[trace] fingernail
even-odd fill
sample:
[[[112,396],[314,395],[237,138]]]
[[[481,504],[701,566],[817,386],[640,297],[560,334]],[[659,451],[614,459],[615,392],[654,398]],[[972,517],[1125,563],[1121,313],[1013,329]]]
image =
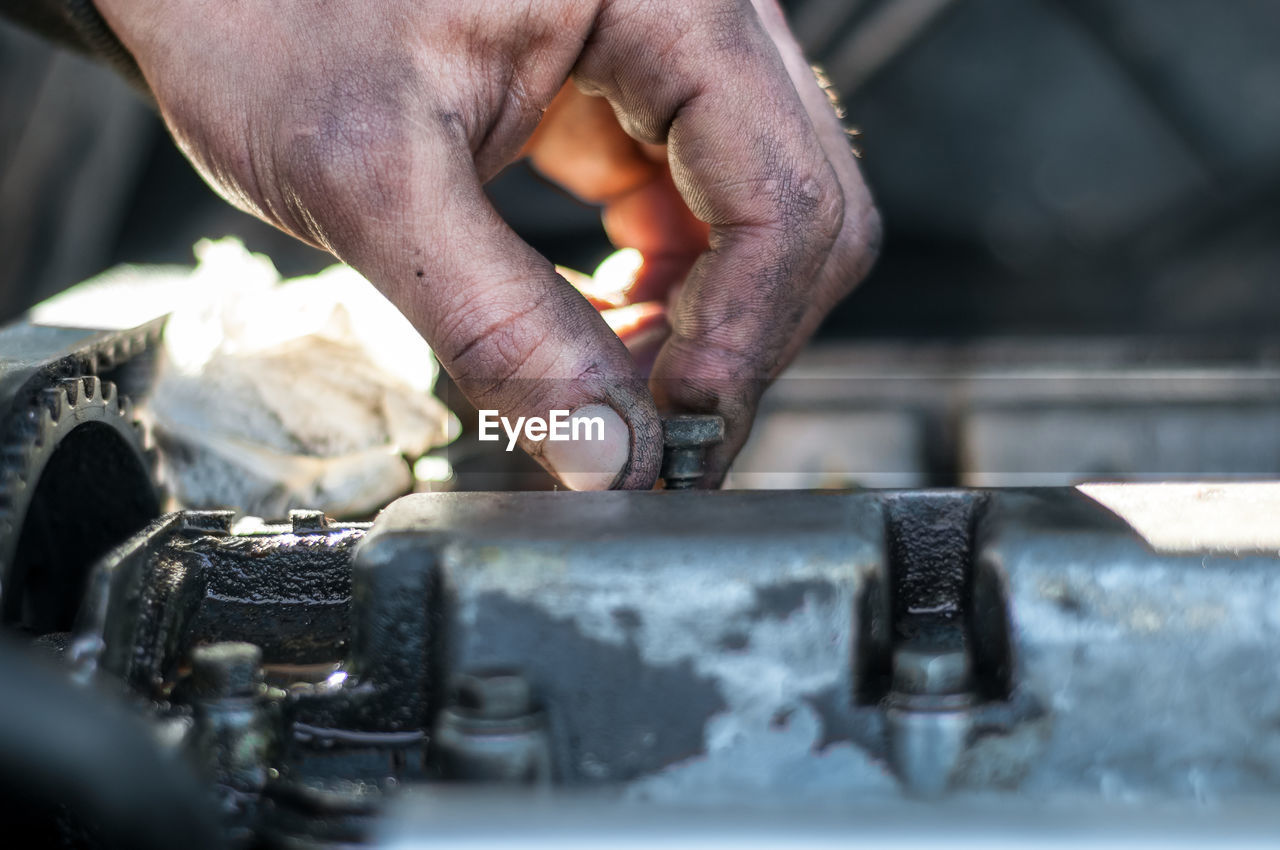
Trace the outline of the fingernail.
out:
[[[549,440],[544,444],[543,457],[566,487],[576,491],[609,489],[628,461],[630,450],[630,429],[617,412],[607,405],[593,404],[576,409],[570,416],[569,440]]]

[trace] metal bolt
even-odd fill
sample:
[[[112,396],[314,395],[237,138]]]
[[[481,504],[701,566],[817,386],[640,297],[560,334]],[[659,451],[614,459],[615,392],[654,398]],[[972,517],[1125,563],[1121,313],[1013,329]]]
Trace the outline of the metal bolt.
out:
[[[289,517],[292,531],[295,535],[316,534],[326,531],[328,527],[328,519],[323,511],[294,509],[289,512]]]
[[[951,647],[923,644],[909,644],[896,649],[892,661],[893,671],[892,686],[894,691],[906,695],[937,696],[965,693],[970,687],[971,668],[968,653],[960,646]]]
[[[261,664],[262,656],[260,648],[252,643],[240,642],[220,642],[198,647],[192,651],[191,685],[193,693],[201,699],[210,699],[224,697],[248,697],[258,695],[263,679]]]
[[[515,671],[497,670],[456,675],[452,680],[452,701],[439,715],[433,732],[437,762],[442,776],[449,780],[517,784],[545,784],[551,780],[552,766],[549,730],[545,713],[537,707],[529,682]]]
[[[494,672],[488,673],[465,673],[454,677],[454,705],[473,717],[496,720],[516,718],[528,714],[533,708],[532,690],[528,682],[523,676],[513,672]]]
[[[234,511],[216,510],[199,511],[195,510],[188,510],[181,513],[181,526],[184,530],[209,534],[231,534],[236,515]]]
[[[948,790],[967,746],[973,701],[970,659],[959,629],[929,629],[912,637],[895,649],[892,662],[892,689],[886,704],[885,725],[890,763],[910,795],[926,798],[935,797]]]
[[[664,419],[664,452],[661,474],[666,490],[692,489],[705,472],[705,458],[708,450],[723,441],[725,430],[724,418],[716,415],[678,415]]]
[[[284,726],[278,707],[263,684],[262,653],[258,646],[244,642],[219,642],[195,648],[191,654],[190,692],[193,724],[188,741],[194,754],[214,781],[213,794],[223,814],[229,834],[237,840],[247,835],[257,816],[261,794],[269,779],[271,766],[278,755]]]

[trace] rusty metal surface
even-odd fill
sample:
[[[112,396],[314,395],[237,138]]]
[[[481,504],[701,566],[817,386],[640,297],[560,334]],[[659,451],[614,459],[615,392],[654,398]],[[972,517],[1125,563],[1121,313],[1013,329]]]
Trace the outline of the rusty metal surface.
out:
[[[69,664],[68,678],[146,706],[161,749],[182,752],[200,766],[228,838],[309,846],[368,840],[400,789],[490,781],[552,790],[554,800],[590,788],[633,806],[841,808],[851,801],[943,800],[964,807],[974,794],[1026,807],[1072,798],[1093,807],[1228,804],[1280,790],[1280,689],[1275,680],[1280,570],[1264,485],[1092,491],[1116,510],[1134,512],[1135,528],[1076,490],[955,489],[597,493],[431,493],[397,500],[371,524],[332,523],[317,511],[297,511],[284,523],[238,520],[232,511],[184,511],[156,521],[101,559],[81,595],[67,592],[58,618],[28,624],[44,651]],[[761,422],[828,423],[771,447],[803,454],[799,484],[850,457],[894,465],[908,483],[972,474],[978,432],[1022,470],[1059,465],[1073,443],[1041,430],[1038,447],[1002,435],[1028,431],[996,420],[1051,419],[1105,447],[1125,440],[1198,469],[1215,456],[1232,469],[1269,462],[1263,428],[1275,399],[1274,352],[1246,368],[1237,352],[1201,361],[1155,358],[1142,369],[1106,350],[1075,371],[1058,368],[1066,353],[1002,372],[991,364],[1016,360],[1006,348],[950,362],[927,352],[867,361],[865,375],[824,371],[820,356],[780,385]],[[101,387],[114,376],[146,392],[148,339],[156,329],[126,336],[30,327],[0,339],[32,343],[1,363],[13,423],[31,411],[75,430],[114,410],[125,436],[128,417]],[[1112,427],[1126,415],[1165,423],[1165,443]],[[253,659],[224,673],[246,687],[211,687],[210,658]],[[1173,543],[1159,543],[1158,519],[1181,526]],[[697,455],[709,433],[676,440]],[[1223,426],[1204,452],[1205,417]],[[99,479],[54,474],[60,487]]]
[[[681,768],[697,788],[781,785],[783,773],[812,769],[841,789],[888,783],[880,767],[863,768],[867,757],[848,744],[824,749],[817,701],[839,714],[853,707],[860,666],[874,664],[887,643],[888,596],[881,509],[872,497],[811,494],[721,493],[706,499],[695,493],[446,494],[404,498],[385,511],[360,549],[357,570],[422,556],[424,543],[434,552],[448,604],[446,644],[450,669],[512,668],[522,670],[551,711],[561,781],[572,784],[628,781]]]
[[[921,804],[910,801],[851,799],[834,808],[802,808],[733,806],[702,808],[686,805],[638,805],[600,794],[568,794],[552,799],[535,795],[432,788],[414,789],[396,801],[378,827],[374,846],[388,850],[418,850],[464,846],[551,850],[599,848],[751,848],[906,850],[986,848],[993,850],[1042,850],[1085,847],[1121,847],[1148,850],[1198,850],[1203,847],[1268,848],[1274,845],[1277,818],[1273,802],[1264,798],[1197,810],[1165,805],[1142,808],[1079,802],[1046,805],[1024,800],[984,797]]]
[[[852,492],[457,493],[410,496],[391,505],[372,526],[344,526],[309,514],[284,525],[234,523],[227,513],[188,512],[159,522],[100,565],[68,654],[75,678],[147,695],[172,747],[191,750],[206,765],[232,831],[305,843],[367,836],[404,785],[493,781],[553,789],[551,798],[590,789],[632,806],[842,808],[850,801],[933,799],[964,810],[976,799],[1004,800],[1021,810],[1071,801],[1101,811],[1116,807],[1150,813],[1154,805],[1235,805],[1280,790],[1276,664],[1280,558],[1267,550],[1158,552],[1118,516],[1073,489]],[[224,642],[263,628],[236,607],[260,603],[277,632],[260,646],[266,685],[210,701],[204,656]],[[1196,492],[1169,491],[1170,511]],[[1217,485],[1217,502],[1233,498],[1231,485]],[[222,678],[257,681],[238,667]]]
[[[1241,794],[1273,791],[1280,780],[1280,738],[1276,731],[1280,694],[1274,672],[1280,653],[1280,561],[1274,552],[1159,554],[1110,513],[1073,495],[1052,492],[1001,495],[979,521],[974,593],[999,597],[994,617],[974,623],[977,631],[999,641],[984,628],[1007,612],[1014,687],[1043,702],[1047,723],[1038,741],[1028,742],[1026,773],[1017,786],[1025,794],[1078,791],[1120,800],[1139,795],[1161,795],[1205,802]]]

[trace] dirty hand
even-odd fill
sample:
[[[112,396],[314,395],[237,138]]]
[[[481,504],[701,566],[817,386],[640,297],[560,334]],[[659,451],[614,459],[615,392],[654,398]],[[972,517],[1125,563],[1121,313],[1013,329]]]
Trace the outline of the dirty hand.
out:
[[[729,429],[705,482],[714,486],[746,438],[759,396],[830,309],[868,271],[879,232],[875,214],[840,125],[771,0],[616,0],[396,0],[282,4],[268,0],[97,0],[100,10],[141,67],[174,138],[208,181],[234,204],[304,240],[322,247],[362,272],[416,325],[471,402],[513,418],[573,409],[606,420],[604,441],[523,441],[522,445],[573,489],[650,488],[657,476],[662,448],[657,408],[723,414]],[[615,243],[640,249],[645,263],[630,298],[667,301],[671,333],[658,354],[648,386],[622,343],[592,306],[495,214],[480,186],[510,162],[527,153],[541,171],[581,197],[604,204],[606,225]]]

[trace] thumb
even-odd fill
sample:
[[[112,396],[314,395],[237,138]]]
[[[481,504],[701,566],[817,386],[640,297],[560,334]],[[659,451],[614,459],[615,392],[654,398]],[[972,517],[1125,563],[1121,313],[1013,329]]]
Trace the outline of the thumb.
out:
[[[378,194],[384,207],[330,241],[335,253],[369,278],[404,314],[431,345],[445,370],[477,409],[490,412],[493,438],[518,444],[572,490],[649,489],[657,478],[662,452],[661,424],[651,395],[625,347],[594,307],[539,254],[509,228],[486,199],[470,161],[434,178],[392,182],[399,192]],[[557,435],[532,423],[565,420]],[[589,427],[572,428],[571,418],[589,420]],[[430,190],[405,190],[406,184]]]

